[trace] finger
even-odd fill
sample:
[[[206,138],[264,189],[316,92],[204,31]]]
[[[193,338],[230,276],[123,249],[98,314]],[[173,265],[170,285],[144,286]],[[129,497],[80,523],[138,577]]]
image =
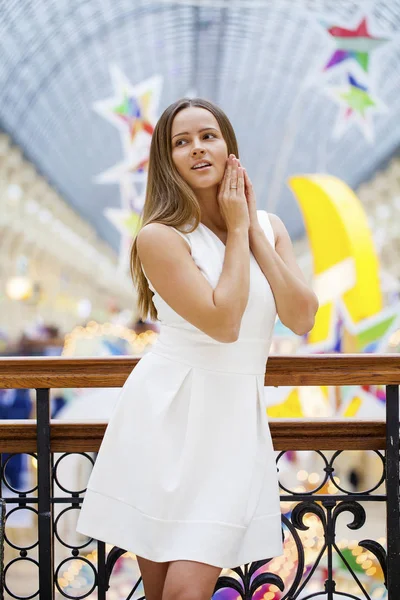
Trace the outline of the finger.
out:
[[[245,168],[244,170],[244,176],[246,184],[249,188],[252,187],[252,184],[247,172]]]
[[[239,167],[238,169],[237,190],[238,195],[240,196],[244,195],[244,185],[245,187],[244,177],[243,168]]]
[[[232,169],[230,164],[228,164],[228,165],[226,168],[226,172],[224,181],[224,185],[222,190],[222,194],[229,194],[230,183],[231,179],[231,171]]]
[[[247,190],[248,186],[248,176],[246,170],[247,169],[243,169],[244,180],[246,188]]]
[[[222,195],[225,194],[229,194],[230,192],[230,183],[232,171],[232,161],[234,157],[232,154],[228,157],[226,165],[223,182],[223,185],[221,185],[221,191]]]
[[[238,179],[238,170],[237,163],[234,163],[232,167],[230,185],[231,189],[232,189],[235,191],[237,191]]]
[[[243,168],[244,189],[244,190],[247,202],[249,202],[251,197],[250,181],[245,168]]]

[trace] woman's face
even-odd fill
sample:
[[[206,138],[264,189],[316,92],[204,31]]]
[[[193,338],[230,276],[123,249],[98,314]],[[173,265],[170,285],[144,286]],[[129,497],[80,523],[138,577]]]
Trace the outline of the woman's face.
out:
[[[210,188],[219,184],[224,175],[228,153],[227,145],[223,137],[217,121],[212,113],[202,107],[189,107],[182,110],[175,116],[172,126],[171,136],[172,152],[172,159],[179,173],[193,190]]]

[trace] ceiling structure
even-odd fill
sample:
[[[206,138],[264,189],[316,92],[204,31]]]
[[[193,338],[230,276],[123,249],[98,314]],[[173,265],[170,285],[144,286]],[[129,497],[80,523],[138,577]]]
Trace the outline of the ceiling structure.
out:
[[[327,172],[343,179],[355,188],[394,153],[400,145],[400,0],[367,1],[363,0],[158,0],[0,0],[0,128],[6,132],[68,203],[95,227],[101,237],[117,250],[120,235],[104,215],[104,209],[121,205],[118,184],[100,185],[93,178],[124,159],[120,136],[116,128],[94,111],[93,104],[114,95],[109,65],[116,65],[134,85],[156,75],[163,76],[159,114],[168,104],[189,93],[209,99],[220,105],[231,119],[238,137],[242,163],[247,167],[256,190],[258,206],[280,215],[294,239],[303,233],[303,223],[297,204],[286,184],[287,177],[293,174]],[[355,65],[357,78],[362,82],[365,69],[355,60],[344,61],[336,70],[324,71],[324,66],[338,48],[328,28],[334,25],[355,30],[364,16],[368,17],[369,35],[381,39],[369,56],[370,109],[375,107],[370,123],[373,138],[369,142],[360,127],[353,123],[336,139],[333,134],[341,108],[326,88],[338,89]]]

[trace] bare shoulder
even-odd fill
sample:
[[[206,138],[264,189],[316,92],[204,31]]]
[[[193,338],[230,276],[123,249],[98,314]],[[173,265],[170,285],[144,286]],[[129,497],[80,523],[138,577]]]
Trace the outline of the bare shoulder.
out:
[[[137,240],[140,245],[145,245],[152,242],[160,236],[168,236],[170,228],[162,223],[152,222],[142,227],[137,235]]]
[[[279,228],[285,228],[285,226],[282,220],[277,215],[272,213],[268,213],[269,218],[272,226],[273,228],[279,230]]]
[[[280,236],[281,238],[283,234],[288,236],[288,233],[286,228],[282,220],[276,215],[272,213],[268,213],[268,214],[274,234],[276,242]]]
[[[171,245],[179,248],[188,247],[184,239],[170,227],[161,223],[153,222],[144,226],[137,235],[137,249],[140,260],[143,258],[143,254],[147,254],[151,250],[158,252],[159,249],[171,248]]]

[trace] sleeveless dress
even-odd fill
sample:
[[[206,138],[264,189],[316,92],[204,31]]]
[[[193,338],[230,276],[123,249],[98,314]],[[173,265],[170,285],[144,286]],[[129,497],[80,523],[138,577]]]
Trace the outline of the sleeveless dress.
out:
[[[155,344],[132,371],[122,388],[109,422],[90,477],[77,524],[77,532],[119,547],[153,561],[193,560],[224,568],[230,568],[283,554],[278,477],[264,397],[264,376],[276,315],[276,306],[270,285],[251,253],[249,300],[243,316],[238,341],[231,343],[218,342],[182,318],[158,295],[149,281],[160,324],[160,332]],[[189,244],[193,260],[214,289],[217,285],[223,266],[225,246],[215,233],[201,223],[192,233],[178,232]],[[259,221],[270,243],[274,246],[274,236],[267,212],[258,210]]]

